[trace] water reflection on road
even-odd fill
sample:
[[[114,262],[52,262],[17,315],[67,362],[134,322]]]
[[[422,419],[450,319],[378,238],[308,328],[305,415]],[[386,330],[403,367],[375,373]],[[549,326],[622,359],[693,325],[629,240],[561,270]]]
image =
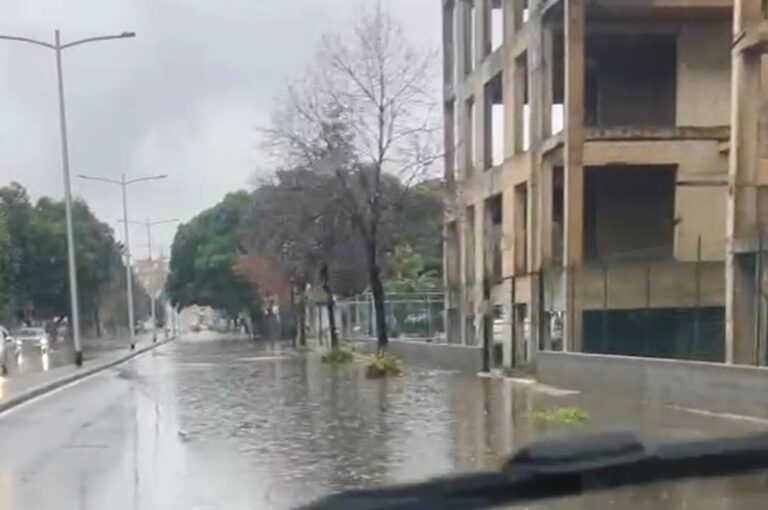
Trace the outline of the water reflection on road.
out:
[[[683,439],[740,434],[766,429],[765,423],[706,416],[632,401],[578,394],[443,371],[407,367],[404,377],[380,381],[367,381],[360,366],[329,368],[314,355],[298,354],[286,347],[257,345],[246,341],[194,338],[160,348],[57,397],[57,409],[33,408],[11,416],[19,423],[0,419],[0,485],[9,492],[0,495],[0,508],[70,508],[60,502],[72,503],[71,508],[103,509],[231,509],[292,508],[329,492],[416,480],[450,473],[497,468],[515,448],[546,434],[571,434],[589,429],[633,428],[657,439]],[[703,508],[765,508],[765,476],[622,491],[524,508],[592,509],[618,507],[628,509]],[[588,424],[579,428],[543,425],[533,416],[538,411],[564,406],[578,406],[591,416]],[[57,424],[42,436],[33,428],[36,422]]]
[[[544,435],[570,434],[589,429],[635,429],[657,439],[686,439],[744,433],[767,428],[764,423],[701,416],[683,411],[598,396],[579,395],[499,380],[481,379],[471,375],[409,367],[404,377],[381,381],[367,381],[359,367],[330,368],[321,364],[315,355],[299,355],[280,347],[254,354],[255,346],[228,342],[178,344],[170,356],[174,359],[179,434],[189,450],[227,471],[236,466],[250,471],[250,480],[262,480],[266,496],[277,507],[288,507],[322,493],[422,479],[447,473],[497,468],[515,448]],[[698,484],[620,492],[566,502],[557,508],[595,508],[615,504],[631,508],[677,508],[684,504],[707,505],[733,494],[732,487],[752,486],[744,480],[707,484],[714,493],[701,500]],[[534,418],[535,411],[574,405],[590,414],[590,422],[582,427],[544,425]]]

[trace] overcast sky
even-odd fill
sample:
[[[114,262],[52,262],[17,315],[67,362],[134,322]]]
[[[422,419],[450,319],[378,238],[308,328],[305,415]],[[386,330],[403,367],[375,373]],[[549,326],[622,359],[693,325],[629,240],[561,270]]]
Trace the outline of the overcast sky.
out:
[[[361,7],[373,4],[371,0],[113,0],[1,0],[0,5],[0,33],[53,41],[53,30],[60,28],[63,41],[135,30],[137,38],[77,47],[65,52],[64,63],[72,173],[118,178],[123,171],[129,178],[167,172],[168,180],[135,185],[128,196],[131,220],[180,218],[185,221],[220,200],[228,192],[249,187],[257,168],[265,168],[259,154],[257,127],[266,125],[274,104],[290,81],[298,77],[311,62],[322,33],[344,31]],[[15,180],[27,188],[35,199],[42,195],[63,197],[54,54],[40,47],[0,41],[0,186]],[[409,38],[420,45],[438,50],[441,37],[440,0],[383,0],[395,18],[403,24]],[[122,239],[120,194],[116,187],[74,179],[73,193],[86,199],[99,217],[114,226],[118,239]],[[169,249],[175,226],[155,228],[155,252]],[[133,227],[131,245],[137,256],[146,257],[146,236],[141,228]]]

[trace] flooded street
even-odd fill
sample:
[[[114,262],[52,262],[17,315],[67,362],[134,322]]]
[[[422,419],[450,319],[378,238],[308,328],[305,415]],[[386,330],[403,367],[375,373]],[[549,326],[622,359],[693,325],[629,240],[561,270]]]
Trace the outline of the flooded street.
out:
[[[677,440],[743,434],[768,428],[764,422],[735,419],[572,393],[554,389],[448,372],[407,367],[402,378],[379,381],[367,381],[360,365],[334,368],[323,365],[317,356],[297,353],[287,347],[258,345],[242,340],[220,340],[201,336],[169,344],[132,361],[0,416],[0,509],[289,509],[333,491],[419,480],[436,475],[497,468],[515,448],[548,434],[572,434],[593,429],[632,429],[658,440]],[[764,476],[723,481],[694,483],[597,495],[529,508],[764,508]],[[585,425],[545,425],[536,413],[563,407],[580,408],[590,417]]]

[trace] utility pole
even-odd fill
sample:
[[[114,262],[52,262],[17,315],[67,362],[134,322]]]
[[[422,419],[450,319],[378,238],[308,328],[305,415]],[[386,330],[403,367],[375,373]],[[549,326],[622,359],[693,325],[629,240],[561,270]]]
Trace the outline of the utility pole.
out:
[[[117,35],[93,37],[62,44],[59,30],[55,30],[53,44],[24,37],[0,35],[0,40],[7,40],[37,45],[54,51],[56,58],[60,125],[63,178],[64,184],[66,233],[67,239],[68,273],[71,308],[71,325],[75,354],[75,366],[82,366],[83,360],[80,331],[79,303],[77,285],[77,272],[74,243],[70,169],[63,76],[62,51],[68,48],[94,42],[135,37],[135,33],[127,32]]]
[[[127,199],[127,190],[128,186],[141,182],[164,179],[167,178],[167,175],[159,175],[134,179],[130,180],[126,180],[125,174],[122,174],[120,181],[106,178],[83,175],[79,175],[79,177],[86,180],[97,181],[119,186],[121,188],[122,196],[125,249],[126,263],[126,276],[128,319],[130,346],[130,350],[135,350],[135,327],[133,295],[132,270],[128,212]]]

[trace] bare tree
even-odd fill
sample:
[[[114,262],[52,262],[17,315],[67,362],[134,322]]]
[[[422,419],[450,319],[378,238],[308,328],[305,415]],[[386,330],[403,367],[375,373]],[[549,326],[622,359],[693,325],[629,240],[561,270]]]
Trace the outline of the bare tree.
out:
[[[335,326],[335,295],[347,296],[362,291],[366,285],[361,283],[360,270],[361,264],[354,257],[357,252],[349,220],[343,208],[339,207],[338,189],[333,176],[298,168],[278,172],[274,183],[264,184],[252,194],[251,207],[243,223],[242,251],[248,254],[241,257],[243,274],[256,283],[260,292],[283,296],[282,305],[289,294],[292,313],[297,307],[299,343],[304,346],[305,309],[307,284],[318,285],[325,293],[330,326],[331,346],[336,349],[339,344],[338,330]]]
[[[290,89],[286,107],[275,115],[272,128],[268,130],[269,140],[284,164],[291,166],[301,165],[333,176],[340,193],[340,201],[364,248],[369,282],[374,302],[379,350],[385,349],[388,341],[382,268],[384,233],[381,228],[403,200],[406,191],[429,176],[433,167],[440,159],[438,139],[439,126],[436,114],[435,52],[420,52],[409,44],[401,28],[378,4],[372,11],[361,14],[349,36],[327,36],[323,38],[316,66],[308,75],[303,85]]]

